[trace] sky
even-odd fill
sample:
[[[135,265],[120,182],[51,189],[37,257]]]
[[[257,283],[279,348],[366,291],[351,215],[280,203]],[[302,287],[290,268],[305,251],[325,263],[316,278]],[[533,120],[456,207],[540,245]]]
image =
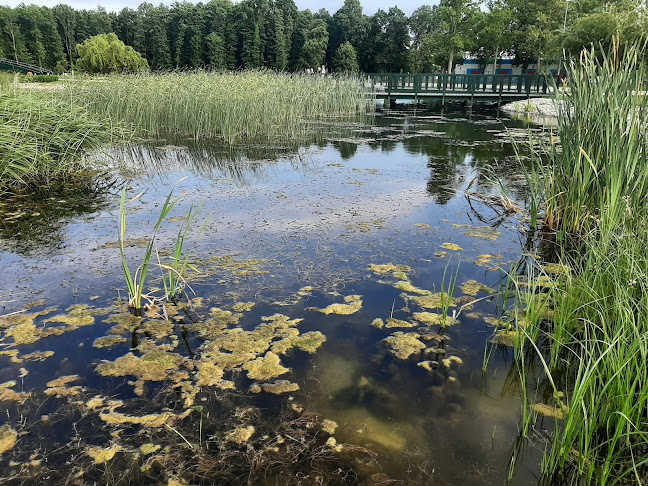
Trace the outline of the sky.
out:
[[[74,8],[79,10],[83,9],[90,10],[95,8],[99,5],[103,6],[106,10],[118,12],[125,7],[136,9],[144,0],[31,0],[0,0],[0,4],[15,7],[21,3],[42,5],[50,7],[60,3],[66,4]],[[432,5],[438,3],[438,0],[430,0],[423,2],[420,0],[360,0],[363,7],[363,12],[368,15],[373,15],[378,9],[382,9],[386,11],[391,7],[398,6],[407,16],[411,16],[412,12],[419,7],[424,4]],[[344,0],[294,0],[299,10],[309,9],[314,12],[324,7],[331,14],[335,13],[343,4]],[[159,4],[161,0],[146,0],[155,5]],[[165,0],[161,3],[169,4],[173,2],[169,0]],[[191,0],[191,3],[197,3],[198,0]],[[209,0],[202,0],[203,3]]]

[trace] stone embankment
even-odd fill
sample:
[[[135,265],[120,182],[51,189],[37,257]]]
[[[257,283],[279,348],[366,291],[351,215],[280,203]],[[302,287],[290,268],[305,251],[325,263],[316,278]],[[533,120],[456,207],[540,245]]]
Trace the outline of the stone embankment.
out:
[[[527,100],[519,101],[506,104],[501,107],[502,111],[506,112],[512,115],[530,115],[544,117],[557,117],[562,101],[558,101],[552,98],[532,98]]]

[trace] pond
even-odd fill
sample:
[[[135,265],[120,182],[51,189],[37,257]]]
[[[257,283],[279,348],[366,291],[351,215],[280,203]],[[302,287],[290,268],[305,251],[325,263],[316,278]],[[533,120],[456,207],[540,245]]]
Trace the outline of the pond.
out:
[[[496,202],[502,190],[512,203],[523,204],[525,180],[510,139],[525,128],[521,122],[499,119],[492,113],[444,115],[404,109],[379,113],[372,119],[343,123],[320,123],[313,141],[299,146],[217,147],[184,140],[133,142],[97,155],[110,170],[94,183],[36,201],[28,197],[6,198],[0,206],[0,371],[1,434],[0,475],[7,484],[127,484],[505,484],[513,451],[516,447],[523,403],[510,347],[491,344],[497,321],[509,304],[500,290],[508,274],[529,249],[523,223]],[[186,271],[185,296],[177,305],[155,306],[141,319],[126,308],[127,291],[117,243],[120,189],[134,199],[126,208],[126,256],[132,269],[138,266],[164,201],[175,184],[174,195],[185,193],[155,235],[160,257],[167,260],[192,204],[203,204],[190,226],[185,249],[192,249],[193,269]],[[542,452],[529,447],[512,476],[512,485],[534,484]],[[152,264],[145,294],[161,295],[161,269]]]

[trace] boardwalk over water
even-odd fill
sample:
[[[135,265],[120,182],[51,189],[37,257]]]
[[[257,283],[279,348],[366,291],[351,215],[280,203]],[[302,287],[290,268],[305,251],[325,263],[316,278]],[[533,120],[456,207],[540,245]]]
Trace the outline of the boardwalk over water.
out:
[[[34,74],[53,74],[50,70],[35,65],[13,60],[9,59],[0,59],[0,71],[8,71],[18,73],[26,74],[30,72]]]
[[[506,102],[527,99],[531,97],[538,97],[551,96],[553,79],[545,75],[495,75],[473,74],[414,74],[392,73],[366,74],[368,84],[373,90],[377,98],[392,101],[397,99],[450,101],[454,100],[473,101]]]

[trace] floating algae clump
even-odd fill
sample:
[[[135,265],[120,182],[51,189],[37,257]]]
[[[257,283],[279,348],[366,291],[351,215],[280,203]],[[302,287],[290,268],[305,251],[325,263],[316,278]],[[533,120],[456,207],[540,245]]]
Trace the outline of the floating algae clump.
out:
[[[154,453],[161,449],[161,447],[162,446],[151,443],[145,443],[147,444],[142,444],[139,449],[142,454],[145,455],[149,455]]]
[[[451,356],[442,360],[443,365],[448,369],[450,368],[453,362],[458,364],[462,364],[463,363],[462,359],[456,356]]]
[[[68,397],[78,395],[82,390],[81,386],[65,387],[68,384],[81,378],[77,375],[67,375],[51,381],[46,384],[47,388],[44,393],[49,396],[53,395],[59,398],[62,397]]]
[[[393,318],[388,318],[385,327],[388,328],[406,328],[415,327],[416,325],[415,323]]]
[[[93,347],[98,348],[111,348],[116,345],[123,343],[128,341],[125,337],[117,335],[108,335],[95,339],[93,343]]]
[[[518,337],[518,332],[514,330],[501,330],[496,333],[491,342],[498,345],[502,345],[510,347],[514,347],[516,340]]]
[[[488,226],[481,226],[468,229],[464,234],[465,236],[487,239],[495,241],[501,236],[501,232],[495,229]]]
[[[154,348],[143,354],[141,358],[137,357],[130,353],[118,358],[113,362],[102,363],[97,366],[96,371],[103,376],[133,376],[137,378],[135,393],[140,397],[143,393],[143,386],[145,381],[163,381],[177,370],[184,361],[183,357],[175,353],[169,353],[161,349]]]
[[[369,270],[379,275],[384,275],[391,272],[398,273],[407,273],[411,272],[411,267],[406,265],[395,265],[391,263],[386,264],[369,264]]]
[[[333,435],[335,432],[338,426],[338,424],[334,421],[328,419],[324,419],[322,422],[321,427],[323,431],[331,435]]]
[[[107,462],[113,458],[117,452],[121,450],[121,446],[115,446],[105,449],[98,447],[88,447],[85,452],[93,459],[95,464],[103,464]]]
[[[412,355],[426,348],[425,344],[418,340],[421,334],[415,333],[409,333],[397,332],[383,340],[391,349],[391,352],[399,359],[407,359]]]
[[[40,339],[40,332],[32,322],[24,322],[17,325],[6,330],[6,335],[14,338],[15,345],[30,344],[35,342]]]
[[[418,312],[413,314],[413,318],[422,323],[426,325],[436,325],[449,326],[458,324],[460,322],[458,320],[450,316],[445,317],[440,314],[428,312]]]
[[[385,325],[384,321],[380,318],[377,318],[373,320],[371,324],[372,326],[378,329],[383,329]]]
[[[556,275],[570,275],[572,270],[570,267],[562,264],[554,263],[549,263],[551,264],[546,264],[542,266],[543,269],[546,273]]]
[[[559,419],[563,419],[567,416],[568,410],[566,406],[560,407],[555,407],[542,403],[538,403],[533,405],[533,410],[540,414],[544,416],[551,417]]]
[[[231,308],[236,312],[240,312],[249,311],[254,307],[255,303],[253,302],[244,303],[242,302],[238,302]]]
[[[482,291],[488,294],[492,294],[496,291],[490,287],[489,287],[474,280],[469,280],[461,285],[460,287],[463,293],[470,296],[476,296],[478,292]]]
[[[268,351],[265,356],[248,362],[243,365],[244,370],[248,371],[247,375],[250,379],[264,381],[274,378],[288,372],[290,370],[281,365],[279,357],[271,351]]]
[[[446,293],[436,293],[431,295],[419,296],[408,296],[409,300],[410,299],[420,306],[427,309],[434,309],[441,308],[445,305],[449,306],[453,306],[453,298]]]
[[[405,292],[417,294],[422,295],[430,295],[433,293],[428,290],[418,288],[413,285],[408,281],[399,281],[393,286],[397,289]]]
[[[441,245],[444,249],[452,251],[457,251],[462,250],[462,248],[456,244],[447,242],[448,243],[444,243]]]
[[[416,365],[424,369],[429,372],[433,372],[434,370],[433,366],[437,364],[437,362],[435,361],[426,360],[418,363]]]
[[[217,366],[213,361],[207,360],[201,360],[196,363],[196,367],[198,370],[196,374],[196,386],[216,386],[222,389],[230,389],[234,388],[234,383],[230,381],[222,379],[224,374],[223,369]]]
[[[7,424],[0,427],[0,455],[12,449],[16,445],[18,435],[16,431],[11,427]]]
[[[63,323],[75,329],[81,327],[94,324],[94,318],[91,314],[87,305],[77,305],[67,308],[68,314],[62,314],[53,316],[47,319],[45,322],[54,322]]]
[[[299,385],[295,383],[292,383],[286,380],[278,380],[273,383],[265,383],[261,385],[262,390],[266,392],[275,394],[279,395],[280,394],[287,393],[299,390]]]
[[[150,414],[142,416],[131,416],[112,411],[101,413],[98,416],[105,422],[114,425],[126,424],[139,425],[143,427],[155,428],[159,428],[171,423],[176,419],[174,414],[167,412],[159,414]]]
[[[255,427],[251,426],[246,427],[239,427],[228,433],[225,437],[226,441],[233,442],[239,444],[245,443],[251,438],[255,431]]]
[[[271,351],[277,354],[285,354],[290,348],[296,348],[306,352],[312,354],[326,341],[326,337],[319,331],[312,331],[298,336],[292,337],[288,337],[276,342],[272,346]]]
[[[319,311],[327,315],[332,313],[342,315],[348,315],[353,314],[360,310],[362,306],[361,296],[357,295],[353,295],[345,297],[345,304],[332,304],[323,309],[319,309]]]

